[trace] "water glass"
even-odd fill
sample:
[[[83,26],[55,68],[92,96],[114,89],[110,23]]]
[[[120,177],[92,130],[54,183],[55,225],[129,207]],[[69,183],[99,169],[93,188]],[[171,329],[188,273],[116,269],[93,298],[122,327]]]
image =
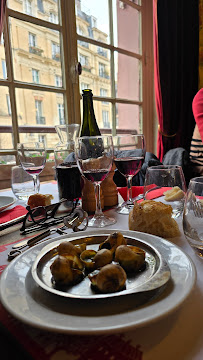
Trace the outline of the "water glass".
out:
[[[203,177],[197,177],[190,180],[186,197],[185,202],[183,214],[183,228],[185,236],[193,250],[199,255],[199,257],[203,258]]]
[[[159,201],[172,206],[173,210],[173,218],[179,217],[183,212],[184,203],[185,195],[187,190],[186,185],[184,174],[181,166],[173,165],[160,165],[156,166],[148,167],[146,171],[144,186],[144,196],[145,200],[154,200]]]
[[[26,172],[22,167],[23,166],[13,166],[11,172],[11,187],[14,195],[20,200],[27,202],[29,196],[34,194],[35,192],[33,177]],[[39,192],[40,186],[39,177],[37,177],[37,192]]]

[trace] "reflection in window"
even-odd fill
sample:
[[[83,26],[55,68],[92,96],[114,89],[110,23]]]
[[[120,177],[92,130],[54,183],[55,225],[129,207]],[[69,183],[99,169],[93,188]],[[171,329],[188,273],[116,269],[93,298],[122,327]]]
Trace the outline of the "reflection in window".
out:
[[[44,12],[43,0],[37,0],[37,4],[39,11],[41,11],[43,14]]]
[[[55,86],[62,87],[62,77],[58,75],[55,75]]]
[[[60,61],[60,46],[56,43],[52,42],[52,59],[57,60],[55,61]]]
[[[11,106],[10,101],[10,97],[7,93],[6,98],[7,104],[8,114],[9,115],[11,115]]]
[[[33,83],[39,83],[39,70],[33,69],[32,70],[32,79]]]
[[[32,7],[32,0],[25,0],[24,3],[25,9],[25,13],[29,15],[32,15],[33,14]]]
[[[7,71],[6,62],[3,58],[2,63],[2,65],[3,79],[7,79]]]
[[[102,110],[102,116],[103,124],[104,128],[110,128],[109,116],[109,112],[105,110]]]
[[[39,124],[45,124],[45,117],[42,116],[42,101],[40,100],[35,100],[36,117],[36,123]]]
[[[62,104],[57,104],[58,110],[59,124],[61,125],[65,124],[64,109],[64,105]]]

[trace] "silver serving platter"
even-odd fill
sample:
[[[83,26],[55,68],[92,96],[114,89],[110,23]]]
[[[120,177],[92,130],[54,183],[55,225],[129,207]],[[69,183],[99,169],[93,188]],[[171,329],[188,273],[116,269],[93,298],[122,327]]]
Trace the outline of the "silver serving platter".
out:
[[[104,234],[96,234],[92,233],[90,236],[80,235],[77,236],[64,238],[53,242],[46,246],[41,250],[33,264],[31,271],[33,278],[38,285],[45,290],[51,293],[64,297],[83,300],[109,298],[126,295],[135,294],[144,294],[150,297],[154,296],[156,292],[160,293],[165,287],[171,276],[170,269],[164,258],[164,254],[146,242],[135,237],[128,236],[124,235],[128,245],[137,246],[143,249],[146,253],[146,265],[145,269],[134,274],[128,275],[125,289],[118,292],[105,294],[101,293],[96,293],[93,289],[90,281],[87,276],[78,284],[62,290],[55,287],[52,278],[50,267],[53,262],[58,255],[57,250],[57,246],[64,241],[71,241],[75,246],[86,242],[86,248],[89,249],[98,250],[99,244],[105,240],[108,235],[105,230]],[[109,234],[113,233],[115,231],[109,231]]]

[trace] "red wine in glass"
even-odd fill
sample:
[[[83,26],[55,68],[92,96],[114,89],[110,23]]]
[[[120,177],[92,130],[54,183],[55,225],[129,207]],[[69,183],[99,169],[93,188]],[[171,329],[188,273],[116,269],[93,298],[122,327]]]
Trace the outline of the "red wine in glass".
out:
[[[106,177],[108,173],[108,171],[104,169],[105,170],[101,169],[94,169],[87,171],[83,171],[84,176],[89,180],[95,183],[99,183],[103,181]]]
[[[40,166],[32,167],[24,167],[24,170],[31,175],[36,175],[40,174],[44,167],[44,165]]]
[[[132,157],[128,157],[126,158],[118,158],[114,159],[115,164],[117,168],[120,172],[122,174],[126,177],[136,175],[140,170],[144,161],[144,157],[136,157],[130,158]]]

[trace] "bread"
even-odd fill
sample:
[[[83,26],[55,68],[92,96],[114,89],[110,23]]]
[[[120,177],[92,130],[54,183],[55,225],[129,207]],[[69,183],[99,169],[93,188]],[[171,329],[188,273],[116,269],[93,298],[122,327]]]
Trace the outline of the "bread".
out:
[[[138,231],[147,233],[159,236],[165,238],[172,238],[180,235],[180,231],[177,223],[172,217],[172,207],[161,202],[150,200],[145,200],[140,203],[135,203],[133,208],[129,215],[129,230]]]
[[[30,196],[29,195],[28,201],[28,205],[29,205],[31,209],[40,206],[46,206],[51,204],[51,200],[54,198],[53,195],[49,194],[45,194],[45,195],[37,193]]]
[[[177,186],[176,186],[171,189],[163,193],[165,195],[164,200],[167,201],[176,201],[180,200],[184,198],[184,194],[183,190],[182,190]]]

